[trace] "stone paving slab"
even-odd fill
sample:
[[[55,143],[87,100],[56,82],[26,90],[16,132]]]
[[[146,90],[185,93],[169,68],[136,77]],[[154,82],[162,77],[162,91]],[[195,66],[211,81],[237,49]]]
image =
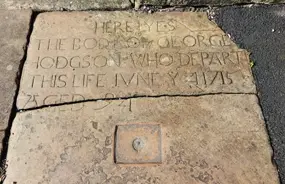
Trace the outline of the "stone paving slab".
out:
[[[39,11],[62,10],[92,10],[99,9],[103,10],[110,9],[123,9],[142,6],[142,5],[161,6],[222,6],[238,4],[261,3],[261,4],[266,3],[264,4],[273,3],[284,3],[284,0],[35,0],[2,0],[0,3],[0,8],[5,9],[27,9],[31,8],[31,9]]]
[[[0,36],[0,95],[0,131],[2,132],[0,136],[0,141],[1,143],[4,136],[4,132],[7,127],[17,87],[17,78],[19,67],[21,61],[24,57],[24,49],[26,45],[27,41],[27,37],[29,29],[31,16],[31,11],[27,10],[15,11],[0,10],[0,31],[1,29]],[[2,150],[2,143],[1,148]]]
[[[256,80],[258,92],[264,116],[266,120],[267,126],[274,152],[274,161],[277,163],[282,182],[285,184],[285,115],[284,117],[285,101],[284,95],[285,87],[284,83],[285,79],[285,69],[284,60],[285,56],[284,52],[285,46],[285,6],[283,5],[275,6],[254,6],[250,8],[242,7],[229,7],[220,9],[215,12],[215,18],[218,24],[234,39],[237,44],[251,52],[251,59],[255,64],[253,68],[253,72]]]
[[[28,55],[24,67],[17,104],[19,109],[24,109],[68,102],[89,100],[94,99],[121,98],[138,96],[191,95],[221,93],[255,93],[255,87],[250,69],[248,53],[244,50],[238,48],[213,22],[209,21],[206,13],[182,12],[157,13],[153,14],[120,12],[53,12],[40,14],[36,19],[28,50]]]
[[[121,9],[130,8],[131,4],[129,0],[35,0],[4,0],[0,1],[0,8],[7,9],[28,9],[30,8],[34,10],[81,10],[102,9]]]
[[[279,184],[277,172],[271,161],[272,151],[270,147],[262,115],[255,95],[232,95],[209,95],[197,97],[176,97],[140,98],[125,100],[103,101],[73,104],[46,108],[18,113],[12,128],[9,151],[7,156],[8,162],[7,177],[4,184],[18,183],[25,184],[53,184],[66,183],[70,184],[83,183],[109,183],[124,184],[128,183],[165,184],[199,184],[203,183],[216,184],[240,183],[245,184]],[[138,158],[145,153],[144,149],[151,147],[152,141],[157,139],[157,131],[160,126],[161,135],[162,162],[154,164],[140,164],[135,162],[131,164],[123,164],[115,163],[114,156],[119,153],[113,151],[117,145],[115,136],[117,131],[116,126],[131,127],[133,133],[138,135],[128,136],[119,140],[124,142],[126,149],[136,148],[126,154],[137,154]],[[153,131],[155,138],[141,137],[141,130],[135,131],[133,125],[149,127],[145,131],[149,132]],[[134,138],[140,138],[144,141],[140,152],[134,144]]]

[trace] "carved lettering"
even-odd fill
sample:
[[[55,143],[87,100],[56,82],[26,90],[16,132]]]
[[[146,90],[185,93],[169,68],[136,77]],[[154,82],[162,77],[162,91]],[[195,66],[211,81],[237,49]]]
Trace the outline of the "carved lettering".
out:
[[[65,37],[55,37],[54,33],[43,35],[37,32],[31,36],[31,44],[23,77],[24,85],[21,85],[23,97],[21,108],[27,108],[37,106],[68,102],[77,100],[107,98],[104,94],[109,94],[110,99],[129,96],[139,95],[184,94],[198,94],[202,91],[214,93],[231,89],[236,92],[249,81],[250,71],[248,57],[248,53],[237,48],[223,32],[214,28],[212,24],[208,26],[193,20],[158,15],[157,19],[141,19],[140,15],[123,19],[115,17],[111,18],[84,18],[84,22],[73,26],[83,31],[66,30],[63,26],[56,31],[60,32],[63,28]],[[107,107],[109,103],[104,102],[93,110]],[[121,103],[131,110],[131,100],[128,104]],[[238,87],[230,88],[234,84]],[[82,108],[77,105],[75,109]]]
[[[24,104],[23,108],[36,107],[38,106],[37,97],[38,99],[39,95],[32,95],[28,94],[24,97],[27,97],[27,99]]]
[[[167,32],[174,31],[176,28],[176,22],[174,21],[169,20],[169,22],[167,21],[157,21],[157,32]]]
[[[115,87],[124,87],[122,86],[129,87],[130,85],[135,86],[146,86],[151,87],[155,85],[156,85],[157,81],[156,81],[159,74],[160,73],[153,72],[155,73],[149,73],[143,72],[145,73],[137,73],[125,74],[121,73],[115,74]]]
[[[97,77],[97,83],[96,81],[97,87],[104,87],[103,81],[103,77],[107,74],[98,74]],[[87,79],[87,81],[88,81],[88,80]]]
[[[66,49],[66,40],[68,39],[64,39],[60,38],[61,39],[36,39],[37,43],[37,50],[48,50],[46,51],[53,50],[57,50],[62,51]]]
[[[178,72],[169,72],[168,74],[171,79],[171,81],[174,87],[175,85],[176,87],[176,81],[175,80],[178,75]]]
[[[125,75],[124,77],[123,74],[120,74],[121,78],[123,81],[125,85],[125,86],[129,86],[133,79],[135,75],[135,73],[133,73],[129,79],[125,79]]]

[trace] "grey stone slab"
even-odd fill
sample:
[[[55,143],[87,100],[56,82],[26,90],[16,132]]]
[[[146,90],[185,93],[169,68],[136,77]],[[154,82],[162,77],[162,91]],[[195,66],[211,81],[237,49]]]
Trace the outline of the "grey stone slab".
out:
[[[264,4],[273,3],[284,3],[284,0],[35,0],[2,0],[0,3],[0,8],[11,9],[27,9],[31,8],[34,10],[38,10],[42,11],[43,10],[47,11],[54,10],[77,10],[106,9],[123,9],[135,7],[139,7],[141,5],[167,6],[221,6],[237,4],[258,3],[266,3]]]
[[[4,131],[7,127],[10,116],[11,111],[14,100],[15,93],[17,88],[17,73],[22,60],[24,56],[24,49],[26,45],[28,32],[30,25],[31,11],[27,10],[16,11],[0,10],[0,59],[0,115],[0,130]],[[4,133],[1,133],[0,141],[1,143],[4,136]]]
[[[80,10],[101,9],[123,9],[128,8],[132,5],[131,4],[129,0],[35,0],[3,0],[0,2],[0,6],[1,8],[12,9],[28,9],[30,8],[34,10]]]
[[[255,93],[255,87],[249,63],[248,52],[237,47],[218,26],[209,20],[206,13],[199,12],[178,12],[149,14],[132,12],[53,12],[39,14],[35,22],[26,60],[23,71],[17,105],[19,109],[24,109],[68,102],[81,101],[93,99],[120,98],[139,96],[184,95],[193,95],[219,93]]]
[[[142,184],[199,184],[203,183],[214,184],[232,184],[236,183],[245,184],[279,184],[277,170],[271,161],[272,153],[258,101],[256,95],[230,95],[208,95],[197,97],[171,97],[149,98],[138,98],[126,100],[115,100],[80,103],[46,108],[18,113],[12,127],[7,158],[8,166],[5,184],[19,183],[24,184],[59,184],[64,183],[71,184],[86,183],[125,184],[131,183]],[[144,137],[145,148],[151,148],[152,144],[157,145],[158,124],[161,128],[161,163],[147,164],[141,164],[140,160],[145,153],[143,149],[139,152],[131,150],[135,136]],[[114,158],[115,140],[123,143],[127,155],[128,151],[132,152],[131,159],[137,159],[137,163],[127,164],[116,164]],[[116,126],[124,126],[120,133],[120,137],[116,136]]]
[[[267,125],[274,152],[273,160],[277,163],[282,182],[285,183],[285,116],[284,112],[285,108],[285,99],[284,97],[285,87],[284,83],[285,79],[285,66],[284,62],[285,56],[284,52],[285,48],[285,5],[277,5],[275,6],[253,6],[250,8],[242,7],[229,7],[220,9],[215,12],[215,18],[217,23],[234,39],[237,44],[251,52],[251,59],[255,64],[253,68],[253,72],[257,83],[257,88],[263,112]]]

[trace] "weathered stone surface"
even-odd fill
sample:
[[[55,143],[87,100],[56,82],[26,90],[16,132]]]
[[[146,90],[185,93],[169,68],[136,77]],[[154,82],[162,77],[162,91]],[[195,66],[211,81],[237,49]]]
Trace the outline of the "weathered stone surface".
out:
[[[128,164],[151,163],[161,163],[162,159],[161,152],[161,128],[159,124],[148,124],[134,123],[136,124],[122,125],[117,125],[115,133],[115,163]]]
[[[209,6],[220,6],[237,4],[258,3],[262,3],[266,4],[273,3],[284,3],[284,0],[35,0],[2,0],[0,3],[0,8],[11,9],[27,9],[31,8],[35,10],[79,10],[102,9],[122,9],[134,7],[138,7],[140,5],[170,6],[204,6],[202,5]]]
[[[80,10],[101,9],[118,9],[127,8],[131,7],[131,4],[129,0],[35,0],[2,0],[4,1],[0,1],[0,8],[15,9],[27,9],[31,8],[35,10],[64,10],[62,9],[69,10]]]
[[[272,151],[270,147],[258,101],[255,95],[207,95],[199,97],[177,97],[139,98],[126,100],[102,101],[54,107],[18,113],[13,125],[8,154],[8,165],[6,184],[15,182],[23,184],[53,184],[66,183],[70,184],[83,183],[113,183],[120,184],[133,183],[182,184],[186,183],[197,184],[205,183],[212,184],[230,184],[235,183],[250,184],[278,184],[277,172],[271,161]],[[114,154],[115,130],[117,125],[132,125],[134,124],[148,125],[153,124],[159,124],[161,128],[162,158],[161,164],[114,164]],[[129,141],[130,147],[133,141]]]
[[[261,106],[266,122],[271,144],[273,148],[274,152],[272,160],[277,164],[282,184],[285,184],[285,118],[284,114],[285,104],[284,91],[285,93],[285,87],[284,83],[285,79],[285,67],[284,63],[285,55],[284,51],[285,49],[285,30],[284,32],[285,24],[284,18],[285,16],[285,5],[276,5],[274,6],[235,7],[227,7],[218,9],[213,13],[215,21],[221,26],[221,28],[231,35],[237,43],[251,52],[251,60],[254,61],[253,73],[255,76]]]
[[[24,67],[20,91],[17,103],[19,109],[31,108],[39,106],[92,99],[116,98],[138,96],[181,95],[191,95],[215,93],[255,93],[255,88],[249,64],[248,53],[244,50],[239,49],[213,22],[209,21],[205,13],[181,12],[147,14],[141,13],[113,12],[80,12],[64,13],[56,12],[54,13],[44,13],[39,15],[36,20],[28,51],[28,57]]]
[[[4,136],[4,131],[7,127],[10,115],[11,109],[13,104],[15,93],[17,86],[16,82],[17,74],[20,63],[24,56],[24,50],[27,40],[27,36],[29,28],[29,24],[31,15],[31,11],[14,11],[0,10],[0,30],[1,28],[0,37],[0,93],[0,128],[1,132],[0,137],[0,141],[1,143]],[[2,149],[2,143],[1,146]]]

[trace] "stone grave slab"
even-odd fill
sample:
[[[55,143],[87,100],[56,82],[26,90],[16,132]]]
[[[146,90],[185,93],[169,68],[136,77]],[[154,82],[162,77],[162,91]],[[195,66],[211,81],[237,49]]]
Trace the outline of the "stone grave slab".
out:
[[[1,28],[0,37],[0,44],[1,42],[0,51],[0,95],[1,93],[0,102],[0,132],[1,130],[0,139],[1,143],[5,133],[4,132],[7,127],[10,116],[11,111],[13,104],[18,82],[17,78],[19,67],[24,56],[24,49],[26,45],[29,28],[30,25],[31,11],[29,10],[16,11],[0,10],[0,30]],[[2,150],[2,143],[1,148]]]
[[[4,184],[18,183],[23,184],[59,184],[63,183],[74,184],[104,183],[109,184],[138,184],[142,183],[149,184],[232,184],[236,183],[245,184],[279,184],[278,177],[276,169],[271,161],[272,152],[269,143],[262,114],[255,95],[241,94],[228,94],[226,95],[208,95],[197,97],[175,97],[141,98],[80,103],[45,108],[18,113],[13,125],[10,140],[10,145],[7,158],[8,162],[7,177]],[[155,150],[156,144],[161,144],[161,161],[149,163],[141,161],[142,157],[147,160],[155,157],[144,156],[148,149]],[[127,161],[116,162],[116,158],[123,152]],[[125,149],[115,150],[118,145]]]
[[[131,12],[53,12],[39,14],[36,20],[30,42],[27,59],[24,67],[17,104],[19,109],[25,109],[56,104],[62,104],[67,102],[82,101],[93,99],[111,99],[143,96],[184,95],[193,95],[223,93],[246,93],[251,94],[256,92],[249,64],[249,53],[237,47],[217,25],[208,20],[206,13],[184,12],[173,12],[149,14]]]

